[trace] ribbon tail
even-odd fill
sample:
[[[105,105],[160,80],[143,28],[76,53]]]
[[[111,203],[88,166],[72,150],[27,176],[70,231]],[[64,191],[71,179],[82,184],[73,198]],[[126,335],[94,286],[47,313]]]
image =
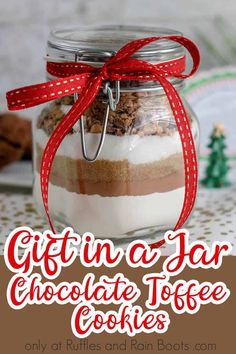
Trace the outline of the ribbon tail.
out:
[[[73,127],[78,120],[79,120],[81,116],[91,104],[94,100],[98,93],[102,83],[102,80],[100,76],[94,76],[83,89],[80,95],[69,112],[66,115],[58,125],[50,137],[43,154],[42,158],[40,174],[40,180],[41,190],[44,207],[51,228],[54,234],[55,230],[52,223],[49,211],[48,200],[49,181],[51,169],[55,155],[60,145],[64,138]]]
[[[184,160],[185,176],[185,192],[184,201],[181,213],[174,230],[181,228],[187,220],[193,208],[195,201],[197,192],[198,182],[198,167],[197,158],[194,140],[189,119],[184,106],[180,97],[177,91],[168,80],[161,78],[160,81],[166,93],[171,107],[173,111],[174,116],[179,133],[182,146]]]
[[[184,225],[188,218],[193,208],[196,197],[197,192],[198,180],[198,168],[197,159],[194,141],[189,120],[185,109],[181,99],[177,91],[168,80],[163,77],[157,77],[164,90],[168,98],[176,123],[180,137],[182,146],[184,160],[185,178],[185,192],[183,205],[180,216],[174,228],[175,231],[180,228]],[[151,248],[158,248],[165,243],[164,239],[156,243],[150,244]]]
[[[165,240],[163,239],[159,241],[151,244],[149,245],[151,249],[155,249],[159,248],[163,245],[165,244]]]
[[[20,88],[7,92],[6,96],[9,110],[14,111],[28,108],[60,98],[66,96],[68,96],[76,92],[82,92],[82,90],[88,83],[90,79],[91,73],[86,73],[79,75],[74,75],[69,77],[56,79],[45,83],[33,85],[28,86]]]

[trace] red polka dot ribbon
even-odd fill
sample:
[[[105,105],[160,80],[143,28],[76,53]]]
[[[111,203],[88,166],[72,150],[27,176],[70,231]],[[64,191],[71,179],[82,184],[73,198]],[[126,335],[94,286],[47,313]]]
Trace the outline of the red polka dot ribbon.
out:
[[[167,36],[163,37],[150,37],[129,42],[124,46],[99,69],[89,65],[76,62],[47,62],[47,71],[52,75],[58,78],[45,83],[25,87],[13,90],[7,93],[8,106],[10,110],[17,110],[32,107],[51,100],[70,95],[74,93],[79,93],[79,96],[68,113],[62,119],[50,137],[43,154],[41,166],[40,177],[42,197],[45,210],[52,231],[55,232],[50,216],[49,210],[48,199],[49,178],[52,165],[57,150],[64,138],[95,99],[105,80],[106,81],[126,80],[131,81],[159,81],[167,96],[173,113],[180,136],[183,152],[185,171],[185,193],[183,207],[175,229],[181,228],[188,218],[194,205],[197,190],[198,172],[196,152],[190,124],[182,101],[177,91],[167,78],[172,77],[183,79],[190,77],[197,71],[200,63],[200,56],[199,51],[195,44],[190,40],[181,36]],[[164,39],[174,41],[184,46],[188,51],[192,58],[193,64],[192,71],[188,74],[184,74],[185,68],[185,57],[180,58],[156,64],[155,65],[145,61],[133,58],[132,55],[145,46],[153,42]],[[151,245],[152,248],[160,247],[164,243],[164,239]]]

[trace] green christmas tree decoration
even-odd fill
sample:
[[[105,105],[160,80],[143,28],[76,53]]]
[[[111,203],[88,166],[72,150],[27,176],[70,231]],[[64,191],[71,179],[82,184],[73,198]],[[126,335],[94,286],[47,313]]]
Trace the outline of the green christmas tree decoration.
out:
[[[201,181],[203,185],[208,188],[218,188],[230,186],[230,183],[227,177],[228,171],[229,171],[228,160],[227,156],[225,154],[225,147],[226,149],[225,140],[225,133],[224,124],[218,123],[214,125],[214,129],[211,135],[211,141],[208,146],[211,150],[211,152],[208,159],[208,163],[205,174],[205,178]]]

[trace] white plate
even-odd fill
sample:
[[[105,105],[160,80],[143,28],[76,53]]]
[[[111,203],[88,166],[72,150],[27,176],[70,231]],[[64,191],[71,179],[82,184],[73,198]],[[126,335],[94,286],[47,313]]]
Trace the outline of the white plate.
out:
[[[214,123],[221,122],[225,125],[227,152],[229,155],[236,156],[236,143],[235,145],[236,137],[236,67],[224,67],[202,72],[194,77],[193,79],[188,80],[184,93],[188,101],[193,108],[197,115],[200,123],[201,133],[201,147],[200,151],[202,155],[206,155],[208,153],[207,146],[209,143],[209,137],[212,131]]]
[[[0,186],[10,186],[23,187],[27,187],[31,188],[33,183],[32,162],[30,161],[21,161],[14,163],[4,168],[0,171]]]

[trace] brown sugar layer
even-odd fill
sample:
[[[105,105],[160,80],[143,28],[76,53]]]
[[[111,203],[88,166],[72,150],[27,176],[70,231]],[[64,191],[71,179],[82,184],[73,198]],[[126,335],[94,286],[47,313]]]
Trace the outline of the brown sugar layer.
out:
[[[65,156],[56,156],[52,168],[50,179],[51,183],[67,189],[68,191],[85,194],[96,194],[104,196],[135,195],[144,195],[157,192],[166,192],[184,186],[184,170],[182,154],[179,153],[162,160],[150,163],[134,164],[129,163],[128,160],[118,161],[100,160],[90,163],[82,159],[75,160]],[[43,149],[37,144],[37,158],[36,163],[38,172],[40,171],[41,159]]]
[[[62,176],[66,173],[71,180],[76,179],[85,180],[94,183],[101,182],[124,181],[136,181],[151,180],[168,176],[180,170],[184,170],[183,153],[176,153],[165,159],[149,163],[133,164],[126,160],[119,161],[103,160],[97,160],[92,163],[82,159],[75,160],[66,156],[56,156],[54,159],[51,174],[60,172]],[[37,144],[37,168],[40,172],[41,159],[44,150]]]

